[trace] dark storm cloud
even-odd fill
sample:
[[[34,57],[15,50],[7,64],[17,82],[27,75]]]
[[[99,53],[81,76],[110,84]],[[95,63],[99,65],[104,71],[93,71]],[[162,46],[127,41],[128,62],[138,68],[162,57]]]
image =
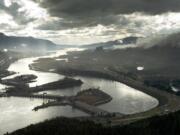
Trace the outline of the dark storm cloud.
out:
[[[33,0],[39,3],[42,7],[47,9],[51,16],[62,18],[63,20],[59,21],[55,21],[51,23],[46,23],[39,27],[38,29],[45,30],[59,30],[71,28],[97,26],[95,25],[101,24],[105,26],[113,24],[123,26],[130,22],[129,21],[128,19],[117,15],[130,14],[136,12],[141,12],[145,14],[152,14],[150,15],[159,14],[163,14],[161,13],[180,11],[180,0]]]
[[[51,15],[55,16],[59,16],[62,17],[62,15],[68,16],[71,17],[79,17],[81,20],[81,17],[92,16],[104,15],[113,14],[127,14],[135,12],[144,12],[150,14],[160,14],[162,13],[171,11],[176,12],[180,11],[180,0],[35,0],[33,1],[39,2],[41,6],[47,8]]]

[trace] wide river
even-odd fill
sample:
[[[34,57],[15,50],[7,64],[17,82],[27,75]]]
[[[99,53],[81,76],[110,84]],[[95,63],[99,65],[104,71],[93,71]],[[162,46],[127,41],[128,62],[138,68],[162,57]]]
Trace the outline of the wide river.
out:
[[[146,111],[151,109],[157,106],[159,102],[154,98],[133,88],[127,86],[119,82],[89,77],[82,77],[78,76],[74,78],[80,79],[85,83],[80,87],[76,87],[67,89],[63,89],[54,91],[45,91],[49,94],[62,95],[74,95],[78,92],[91,87],[96,87],[94,88],[100,87],[100,89],[104,91],[113,97],[112,101],[104,105],[98,106],[101,108],[110,112],[118,112],[124,114],[131,114]],[[39,99],[16,98],[13,97],[9,98],[0,98],[0,135],[7,132],[11,132],[20,128],[26,127],[26,126],[59,116],[73,117],[80,116],[87,116],[89,115],[79,110],[73,108],[69,106],[61,107],[62,106],[55,107],[51,107],[37,111],[37,112],[32,111],[33,107],[40,105],[43,101]],[[9,76],[5,78],[11,78],[23,74],[33,74],[38,76],[37,81],[30,84],[30,86],[34,86],[44,84],[50,82],[56,81],[63,78],[65,76],[54,73],[46,72],[33,71],[29,69],[29,64],[34,63],[32,62],[40,57],[29,58],[21,59],[11,64],[8,70],[11,71],[17,72],[17,74]],[[67,49],[55,52],[47,56],[42,57],[55,57],[61,55],[67,54],[67,51],[72,51],[72,49]],[[0,93],[5,86],[0,84]]]

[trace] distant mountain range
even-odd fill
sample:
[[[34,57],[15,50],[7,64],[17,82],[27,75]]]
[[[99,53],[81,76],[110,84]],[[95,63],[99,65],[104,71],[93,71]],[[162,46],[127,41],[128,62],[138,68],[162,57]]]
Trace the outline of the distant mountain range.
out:
[[[58,45],[52,42],[52,41],[41,39],[36,38],[32,37],[22,37],[12,36],[8,36],[3,33],[0,33],[0,49],[2,50],[4,49],[16,51],[41,51],[54,50],[64,48],[72,47],[73,46],[62,45]]]
[[[50,41],[49,40],[39,39],[31,37],[20,37],[12,36],[8,36],[2,33],[0,33],[0,49],[7,49],[17,51],[37,51],[52,50],[56,49],[57,45]]]
[[[136,44],[137,40],[142,37],[138,37],[130,36],[131,37],[127,37],[122,39],[111,41],[98,43],[86,45],[82,45],[81,48],[84,48],[93,49],[98,47],[111,48],[114,46],[120,45],[135,44]]]
[[[112,47],[118,45],[135,44],[137,40],[140,37],[132,37],[134,36],[123,38],[123,39],[111,41],[99,43],[86,45],[77,46],[75,45],[58,45],[54,43],[51,41],[43,39],[40,39],[32,37],[24,37],[12,36],[8,36],[3,33],[0,33],[0,49],[2,50],[4,49],[16,51],[41,51],[54,50],[64,48],[78,47],[83,48],[91,49],[99,47],[111,48]]]

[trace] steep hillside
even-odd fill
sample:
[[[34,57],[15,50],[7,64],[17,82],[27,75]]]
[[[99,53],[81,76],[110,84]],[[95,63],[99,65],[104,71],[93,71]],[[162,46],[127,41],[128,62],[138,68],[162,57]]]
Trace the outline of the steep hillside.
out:
[[[20,37],[12,36],[8,36],[2,33],[0,33],[0,49],[6,49],[16,51],[40,51],[53,50],[57,48],[57,45],[50,41],[49,40],[39,39],[32,37]]]
[[[93,49],[98,47],[111,48],[118,45],[121,45],[134,44],[137,42],[138,38],[139,38],[141,37],[137,37],[129,36],[131,37],[127,37],[122,39],[116,40],[105,42],[98,43],[86,45],[80,46],[83,48]]]

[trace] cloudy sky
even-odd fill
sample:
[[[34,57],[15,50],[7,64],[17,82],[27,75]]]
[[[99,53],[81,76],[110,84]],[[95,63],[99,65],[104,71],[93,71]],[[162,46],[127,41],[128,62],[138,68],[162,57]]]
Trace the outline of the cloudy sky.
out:
[[[180,31],[180,0],[0,0],[0,31],[8,35],[29,36],[33,36],[35,37],[49,39],[59,44],[86,44],[105,41],[122,38],[126,36],[149,36],[157,34],[162,34]]]

